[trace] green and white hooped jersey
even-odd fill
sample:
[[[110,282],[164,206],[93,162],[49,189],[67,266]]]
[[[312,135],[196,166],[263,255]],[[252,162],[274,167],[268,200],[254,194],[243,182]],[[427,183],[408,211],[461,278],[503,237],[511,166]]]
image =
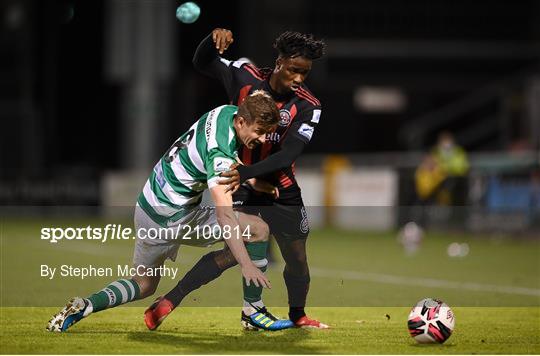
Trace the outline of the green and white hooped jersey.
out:
[[[199,204],[204,190],[215,186],[220,173],[228,170],[238,157],[237,151],[239,147],[233,125],[233,120],[238,108],[233,105],[225,105],[216,108],[202,116],[188,131],[178,138],[155,166],[138,199],[138,203],[148,216],[158,224],[165,227],[183,217]]]

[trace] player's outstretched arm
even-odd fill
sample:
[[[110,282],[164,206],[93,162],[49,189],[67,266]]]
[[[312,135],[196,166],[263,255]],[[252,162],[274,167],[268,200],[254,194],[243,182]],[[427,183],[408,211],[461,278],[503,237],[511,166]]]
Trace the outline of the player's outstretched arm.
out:
[[[222,55],[234,41],[232,33],[230,30],[217,28],[213,30],[211,34],[204,38],[199,45],[196,50],[192,61],[195,68],[205,73],[219,58],[218,53]]]
[[[306,145],[303,141],[295,137],[291,136],[286,138],[281,150],[271,155],[267,158],[250,166],[246,166],[240,165],[235,169],[221,173],[221,177],[227,178],[219,181],[218,183],[229,188],[227,191],[234,191],[237,187],[248,179],[265,175],[289,166],[299,157]]]
[[[212,31],[212,38],[215,45],[215,47],[218,51],[220,55],[223,54],[234,41],[232,32],[227,29],[217,28]]]
[[[232,32],[224,29],[215,29],[212,33],[202,40],[196,50],[192,61],[194,68],[204,74],[219,80],[225,87],[230,97],[232,94],[232,88],[233,76],[227,60],[223,60],[218,54],[218,50],[221,53],[226,50],[233,41]]]
[[[240,266],[242,274],[246,280],[246,284],[254,283],[257,287],[262,286],[267,288],[271,287],[270,282],[261,270],[253,264],[246,250],[243,239],[239,236],[230,236],[232,237],[224,240]],[[226,187],[222,185],[215,185],[210,191],[215,204],[218,223],[223,229],[226,225],[230,231],[239,231],[239,223],[232,206],[232,193],[226,193]]]
[[[219,57],[213,43],[212,34],[210,34],[201,41],[196,50],[192,62],[196,69],[204,73],[206,73],[215,61],[219,61]]]

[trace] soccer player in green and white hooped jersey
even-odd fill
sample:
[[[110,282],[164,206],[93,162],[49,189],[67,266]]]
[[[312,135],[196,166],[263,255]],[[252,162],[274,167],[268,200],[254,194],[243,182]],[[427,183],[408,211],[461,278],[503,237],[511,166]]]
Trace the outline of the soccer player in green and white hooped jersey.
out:
[[[241,272],[247,285],[256,288],[270,287],[270,283],[259,267],[264,267],[269,230],[265,222],[258,216],[234,212],[232,206],[232,195],[225,186],[217,183],[220,173],[229,169],[236,161],[240,143],[252,149],[265,141],[265,136],[278,124],[279,116],[275,102],[263,91],[258,91],[249,96],[239,107],[228,105],[219,107],[202,116],[189,130],[176,141],[155,166],[140,195],[135,210],[135,225],[138,238],[135,244],[133,263],[134,267],[141,266],[155,272],[144,275],[136,275],[131,279],[121,279],[111,283],[103,289],[86,298],[75,297],[48,322],[48,331],[62,332],[83,318],[93,313],[152,295],[156,289],[161,276],[156,272],[168,258],[174,261],[180,244],[206,246],[223,239],[241,267]],[[216,207],[200,207],[203,191],[208,187]],[[268,320],[275,330],[293,326],[289,320]],[[160,238],[151,240],[139,237],[146,236],[140,232],[158,229]],[[152,313],[146,313],[145,323],[156,328],[162,320],[152,320]],[[263,192],[272,193],[272,188],[252,181],[255,188]],[[221,235],[205,239],[200,232],[205,231],[221,231]],[[162,304],[160,308],[175,308],[170,304]],[[248,226],[249,236],[242,235]]]

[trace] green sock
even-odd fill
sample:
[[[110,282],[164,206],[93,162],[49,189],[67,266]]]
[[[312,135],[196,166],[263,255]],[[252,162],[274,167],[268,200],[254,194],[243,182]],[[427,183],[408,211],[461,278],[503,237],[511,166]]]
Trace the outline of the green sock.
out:
[[[268,241],[264,241],[262,242],[255,242],[246,244],[246,249],[252,261],[262,272],[266,271],[268,262],[266,258],[267,253]],[[252,281],[247,287],[245,278],[243,278],[243,293],[244,301],[251,303],[253,303],[261,300],[263,287],[261,286],[257,287]]]
[[[111,283],[106,287],[100,291],[86,298],[91,303],[91,307],[89,311],[94,313],[108,308],[117,306],[138,299],[140,295],[140,289],[138,283],[131,279],[129,280],[125,279],[121,279]]]

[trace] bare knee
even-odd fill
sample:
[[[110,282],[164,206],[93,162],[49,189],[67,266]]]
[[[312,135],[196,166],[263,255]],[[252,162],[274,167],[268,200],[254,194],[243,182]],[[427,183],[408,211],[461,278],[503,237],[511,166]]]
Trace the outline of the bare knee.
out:
[[[268,224],[260,217],[256,215],[241,213],[240,218],[242,233],[245,242],[260,242],[267,241],[269,237],[270,230]]]
[[[250,237],[249,242],[261,242],[268,241],[270,230],[269,232],[269,228],[268,224],[261,219],[259,217],[259,219],[251,224],[250,225]]]

